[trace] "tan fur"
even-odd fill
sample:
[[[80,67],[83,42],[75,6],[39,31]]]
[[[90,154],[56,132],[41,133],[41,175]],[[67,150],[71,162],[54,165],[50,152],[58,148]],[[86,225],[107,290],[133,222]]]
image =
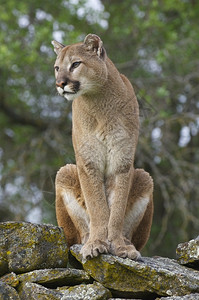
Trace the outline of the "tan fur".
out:
[[[73,132],[73,143],[76,159],[76,165],[66,165],[59,170],[56,179],[56,211],[58,224],[63,227],[69,245],[76,243],[83,243],[82,252],[84,258],[93,257],[101,253],[111,253],[115,255],[137,259],[140,255],[138,251],[144,246],[149,237],[151,227],[153,211],[153,202],[152,198],[153,188],[153,181],[149,174],[141,169],[134,169],[134,159],[139,131],[139,112],[137,100],[132,86],[126,77],[120,74],[106,54],[100,38],[93,34],[89,34],[82,43],[75,44],[67,47],[55,41],[52,42],[57,56],[55,67],[56,86],[59,94],[70,100],[74,100],[72,106]]]

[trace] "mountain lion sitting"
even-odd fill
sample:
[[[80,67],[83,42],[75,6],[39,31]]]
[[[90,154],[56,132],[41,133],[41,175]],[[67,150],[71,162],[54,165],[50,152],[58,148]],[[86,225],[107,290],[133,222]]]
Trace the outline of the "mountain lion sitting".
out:
[[[56,88],[59,94],[69,100],[74,100],[72,106],[73,133],[72,137],[76,160],[76,165],[68,164],[60,169],[56,178],[56,212],[58,225],[63,227],[69,246],[76,243],[83,243],[81,252],[84,259],[95,257],[101,253],[110,253],[125,258],[136,259],[140,257],[139,250],[143,248],[148,239],[151,227],[153,211],[153,202],[152,198],[153,188],[153,181],[149,174],[142,169],[134,169],[134,159],[139,131],[139,112],[138,105],[133,88],[128,80],[124,75],[120,74],[112,62],[107,56],[101,40],[96,34],[88,34],[83,43],[65,46],[53,40],[52,44],[57,55],[55,63]]]

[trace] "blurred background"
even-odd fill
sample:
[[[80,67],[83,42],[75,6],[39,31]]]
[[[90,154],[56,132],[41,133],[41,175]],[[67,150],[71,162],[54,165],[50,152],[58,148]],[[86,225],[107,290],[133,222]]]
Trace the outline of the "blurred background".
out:
[[[57,94],[55,89],[54,68],[55,55],[50,41],[54,38],[65,45],[81,41],[89,33],[98,34],[103,41],[108,55],[116,65],[120,72],[125,74],[133,84],[139,101],[141,126],[139,142],[136,155],[136,167],[146,169],[154,177],[155,187],[154,195],[155,209],[153,225],[150,239],[143,253],[145,255],[159,255],[174,257],[177,244],[195,237],[199,234],[199,61],[199,2],[195,0],[144,0],[140,1],[128,0],[62,0],[58,1],[46,0],[0,0],[0,221],[16,220],[56,224],[55,207],[54,181],[57,170],[66,163],[74,163],[75,159],[71,139],[71,104]]]

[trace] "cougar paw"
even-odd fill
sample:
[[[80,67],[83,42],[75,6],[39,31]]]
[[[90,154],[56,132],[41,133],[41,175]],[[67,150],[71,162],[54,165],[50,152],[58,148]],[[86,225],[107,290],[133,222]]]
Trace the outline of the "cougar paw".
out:
[[[94,257],[96,257],[100,254],[104,253],[108,253],[108,246],[106,242],[98,240],[93,240],[95,241],[88,241],[82,248],[80,253],[82,254],[84,260],[85,259],[90,259]]]
[[[130,244],[132,245],[128,245],[126,246],[127,248],[127,257],[133,260],[141,260],[141,255],[139,251],[137,251],[135,247],[133,246],[135,245]]]
[[[114,255],[118,256],[122,258],[128,258],[134,260],[139,260],[141,257],[140,253],[136,249],[133,244],[130,244],[126,245],[125,243],[121,242],[121,243],[117,241],[118,242],[111,242],[110,249],[110,253]]]

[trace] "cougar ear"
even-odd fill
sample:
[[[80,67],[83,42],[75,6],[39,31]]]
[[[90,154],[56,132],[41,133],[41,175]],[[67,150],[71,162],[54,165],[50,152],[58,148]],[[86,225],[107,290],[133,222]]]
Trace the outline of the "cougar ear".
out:
[[[54,40],[50,43],[54,46],[54,51],[57,55],[61,52],[60,51],[66,46]]]
[[[92,51],[96,53],[100,58],[104,58],[105,56],[105,49],[104,49],[102,40],[97,35],[93,34],[89,34],[85,37],[84,42],[84,44],[86,47],[88,51]]]

